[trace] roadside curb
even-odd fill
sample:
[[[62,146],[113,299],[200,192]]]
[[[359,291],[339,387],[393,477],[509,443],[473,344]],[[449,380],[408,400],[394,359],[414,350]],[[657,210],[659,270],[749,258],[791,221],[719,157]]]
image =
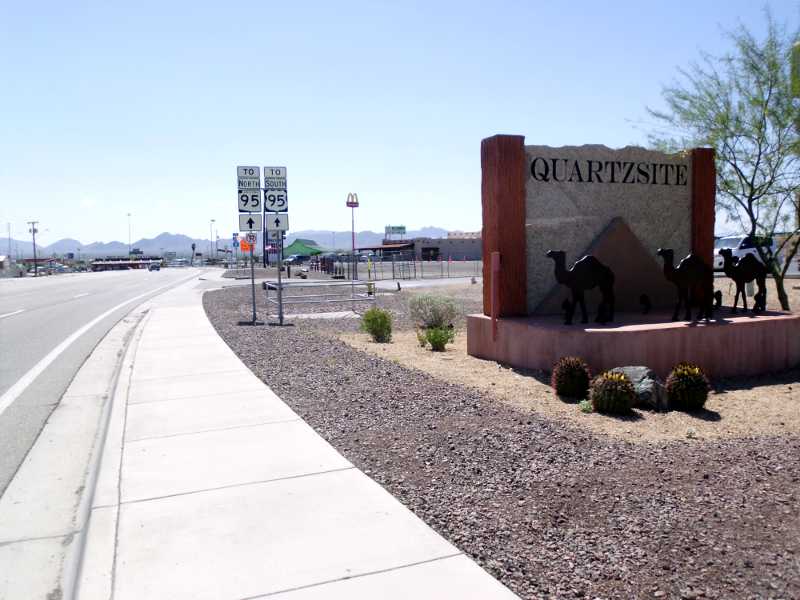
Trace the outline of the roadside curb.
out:
[[[120,398],[126,397],[129,384],[129,377],[125,377],[125,371],[132,369],[134,351],[150,313],[150,309],[143,309],[137,316],[136,321],[125,334],[124,347],[118,350],[119,359],[114,370],[110,387],[111,392],[105,404],[101,418],[102,425],[98,428],[96,440],[88,466],[84,489],[76,516],[76,534],[72,544],[68,547],[62,567],[61,586],[64,600],[76,598],[81,576],[93,503],[103,457],[106,445],[114,407]]]

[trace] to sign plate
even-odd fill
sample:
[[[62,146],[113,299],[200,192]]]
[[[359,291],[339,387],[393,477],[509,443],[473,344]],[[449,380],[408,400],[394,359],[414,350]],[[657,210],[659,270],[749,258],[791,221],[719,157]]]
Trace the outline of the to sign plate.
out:
[[[238,206],[239,212],[261,212],[260,175],[260,169],[255,166],[237,166],[237,172]]]
[[[261,213],[244,213],[239,215],[239,230],[242,232],[254,232],[261,231],[263,226],[262,215]]]
[[[288,230],[288,214],[283,213],[281,214],[267,214],[267,231],[284,231]]]

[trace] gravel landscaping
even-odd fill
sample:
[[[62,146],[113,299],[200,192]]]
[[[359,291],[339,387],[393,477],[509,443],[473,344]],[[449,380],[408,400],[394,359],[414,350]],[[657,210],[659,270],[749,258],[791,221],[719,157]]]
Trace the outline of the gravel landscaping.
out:
[[[709,440],[629,442],[516,408],[474,388],[459,385],[353,348],[336,337],[344,331],[357,332],[358,320],[297,320],[294,327],[237,327],[237,321],[249,319],[249,288],[232,288],[206,293],[203,304],[215,328],[245,363],[330,443],[434,528],[523,598],[660,598],[800,598],[800,438],[794,435],[768,435]],[[406,293],[379,297],[380,304],[397,310],[396,326],[409,328],[400,309],[408,299]],[[479,286],[472,286],[464,303],[473,307],[479,300]],[[259,293],[259,317],[265,318],[264,293]]]

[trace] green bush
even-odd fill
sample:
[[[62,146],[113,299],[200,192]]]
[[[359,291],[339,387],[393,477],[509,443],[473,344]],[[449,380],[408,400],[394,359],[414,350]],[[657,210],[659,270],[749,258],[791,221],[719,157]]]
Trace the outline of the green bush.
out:
[[[391,341],[392,331],[392,319],[391,315],[388,311],[373,307],[366,311],[362,317],[361,328],[372,336],[373,341],[383,343]]]
[[[591,402],[587,400],[581,400],[578,404],[579,409],[583,413],[591,413],[593,412],[593,408]]]
[[[458,307],[453,299],[443,296],[432,294],[420,294],[410,299],[409,304],[409,312],[411,318],[417,326],[425,329],[436,328],[443,328],[453,325],[460,312]]]
[[[609,414],[629,414],[636,400],[636,395],[633,385],[627,376],[622,373],[607,371],[596,377],[591,383],[590,398],[594,411]]]
[[[447,327],[432,327],[425,330],[426,341],[431,345],[431,350],[439,352],[445,351],[446,344],[453,342],[455,335],[454,329]]]
[[[577,357],[562,357],[553,367],[551,378],[551,386],[559,397],[566,400],[572,400],[576,401],[587,397],[591,377],[588,367],[582,359]]]
[[[665,385],[671,408],[686,411],[697,411],[703,408],[707,399],[710,388],[708,380],[700,367],[687,362],[681,362],[673,368],[666,381]]]

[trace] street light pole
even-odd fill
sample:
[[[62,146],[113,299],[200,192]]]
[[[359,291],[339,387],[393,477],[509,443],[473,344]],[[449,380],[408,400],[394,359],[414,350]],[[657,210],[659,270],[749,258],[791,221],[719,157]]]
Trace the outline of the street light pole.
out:
[[[130,260],[131,252],[131,213],[127,213],[128,223],[128,257]]]
[[[38,221],[31,221],[27,223],[31,226],[30,231],[32,233],[33,241],[33,248],[34,270],[34,276],[38,278],[38,266],[36,250],[36,243],[35,236],[37,232],[36,226],[38,223]]]
[[[208,253],[209,257],[206,261],[210,260],[210,256],[212,255],[213,233],[213,226],[215,222],[215,218],[210,220],[209,229],[210,233],[209,240],[209,246]]]

